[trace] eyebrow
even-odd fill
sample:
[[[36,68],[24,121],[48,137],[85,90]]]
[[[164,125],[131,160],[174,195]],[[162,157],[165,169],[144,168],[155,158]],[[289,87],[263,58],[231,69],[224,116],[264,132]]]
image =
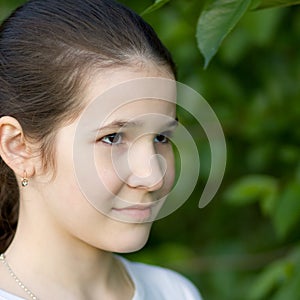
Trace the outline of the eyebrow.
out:
[[[97,131],[101,131],[109,129],[118,129],[123,127],[128,128],[137,127],[141,127],[143,124],[143,122],[135,121],[117,120],[114,121],[102,127],[97,129]],[[176,118],[169,122],[164,126],[168,127],[176,127],[178,124],[178,119],[176,116]]]

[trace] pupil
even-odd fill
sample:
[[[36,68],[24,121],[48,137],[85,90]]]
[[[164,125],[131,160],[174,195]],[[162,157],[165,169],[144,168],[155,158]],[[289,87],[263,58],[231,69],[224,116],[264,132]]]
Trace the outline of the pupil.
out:
[[[165,137],[162,135],[158,135],[157,139],[159,139],[157,140],[161,142],[164,141]]]

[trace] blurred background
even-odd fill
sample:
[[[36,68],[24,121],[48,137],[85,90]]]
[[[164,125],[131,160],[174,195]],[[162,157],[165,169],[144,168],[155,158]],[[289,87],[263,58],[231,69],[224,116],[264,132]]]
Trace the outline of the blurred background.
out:
[[[198,145],[203,166],[197,187],[188,201],[173,214],[155,223],[149,242],[142,251],[128,255],[130,259],[157,264],[177,270],[192,280],[199,288],[205,300],[254,300],[258,299],[291,300],[300,299],[300,164],[300,128],[300,10],[298,6],[267,9],[247,12],[224,42],[208,67],[203,70],[204,60],[198,48],[195,36],[197,23],[202,7],[202,1],[188,0],[171,0],[166,5],[144,17],[154,28],[173,55],[178,67],[178,81],[185,83],[197,91],[208,101],[220,120],[226,137],[228,152],[226,173],[221,187],[213,201],[202,210],[197,207],[209,170],[210,155],[207,142],[201,133],[201,127],[187,115],[181,116],[193,133]],[[19,0],[0,0],[0,20],[4,19],[13,9],[25,1]],[[122,0],[123,3],[140,13],[154,2],[146,0]]]

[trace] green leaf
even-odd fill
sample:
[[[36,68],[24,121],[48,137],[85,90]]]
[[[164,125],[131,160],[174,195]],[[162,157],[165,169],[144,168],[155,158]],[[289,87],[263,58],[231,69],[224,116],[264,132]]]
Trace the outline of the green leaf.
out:
[[[205,59],[205,63],[204,68],[206,68],[212,58],[216,53],[221,44],[224,39],[235,26],[248,9],[251,0],[215,0],[208,5],[202,12],[198,21],[197,28],[196,39],[197,37],[198,46]]]
[[[170,1],[171,0],[156,0],[153,5],[150,6],[141,13],[141,16],[143,16],[147,14],[151,13],[157,10]]]
[[[252,0],[251,2],[250,9],[256,9],[261,5],[262,1],[263,0]]]
[[[274,263],[269,266],[258,276],[250,290],[249,299],[254,300],[264,299],[268,299],[269,293],[279,286],[289,278],[290,278],[293,273],[293,263],[288,261],[284,259]]]
[[[250,175],[244,177],[238,181],[226,190],[224,196],[227,201],[232,204],[239,205],[243,205],[252,203],[260,200],[264,202],[265,201],[269,201],[272,196],[276,193],[277,189],[277,184],[278,184],[276,179],[270,176],[262,175]]]
[[[292,278],[284,284],[272,298],[272,300],[282,300],[293,299],[297,299],[300,293],[300,275],[299,268]]]
[[[273,219],[274,224],[277,231],[281,237],[286,236],[294,227],[300,220],[300,182],[293,182],[287,186],[279,198],[274,214]]]
[[[290,6],[300,4],[300,0],[259,0],[254,0],[252,1],[256,4],[251,8],[257,9],[261,9],[275,7]]]

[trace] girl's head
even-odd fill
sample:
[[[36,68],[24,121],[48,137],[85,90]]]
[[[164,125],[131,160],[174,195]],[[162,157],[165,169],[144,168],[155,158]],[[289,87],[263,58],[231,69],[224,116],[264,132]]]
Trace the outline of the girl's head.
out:
[[[0,179],[0,252],[5,250],[13,238],[18,220],[19,199],[20,193],[18,178],[26,175],[30,177],[36,175],[34,168],[26,168],[20,154],[24,149],[24,158],[28,154],[26,149],[14,148],[15,142],[6,142],[13,138],[33,145],[31,156],[40,158],[40,166],[44,171],[57,169],[57,141],[64,133],[57,134],[61,129],[76,120],[86,105],[86,92],[94,78],[99,78],[99,85],[104,76],[122,71],[121,79],[126,81],[126,69],[137,69],[136,73],[141,75],[144,68],[152,75],[170,77],[174,76],[175,68],[171,57],[150,26],[132,11],[111,0],[31,0],[14,12],[0,27],[0,117],[10,116],[10,122],[15,119],[15,126],[2,126],[0,133],[1,140]],[[18,152],[15,159],[8,157]],[[160,70],[150,73],[155,69]]]

